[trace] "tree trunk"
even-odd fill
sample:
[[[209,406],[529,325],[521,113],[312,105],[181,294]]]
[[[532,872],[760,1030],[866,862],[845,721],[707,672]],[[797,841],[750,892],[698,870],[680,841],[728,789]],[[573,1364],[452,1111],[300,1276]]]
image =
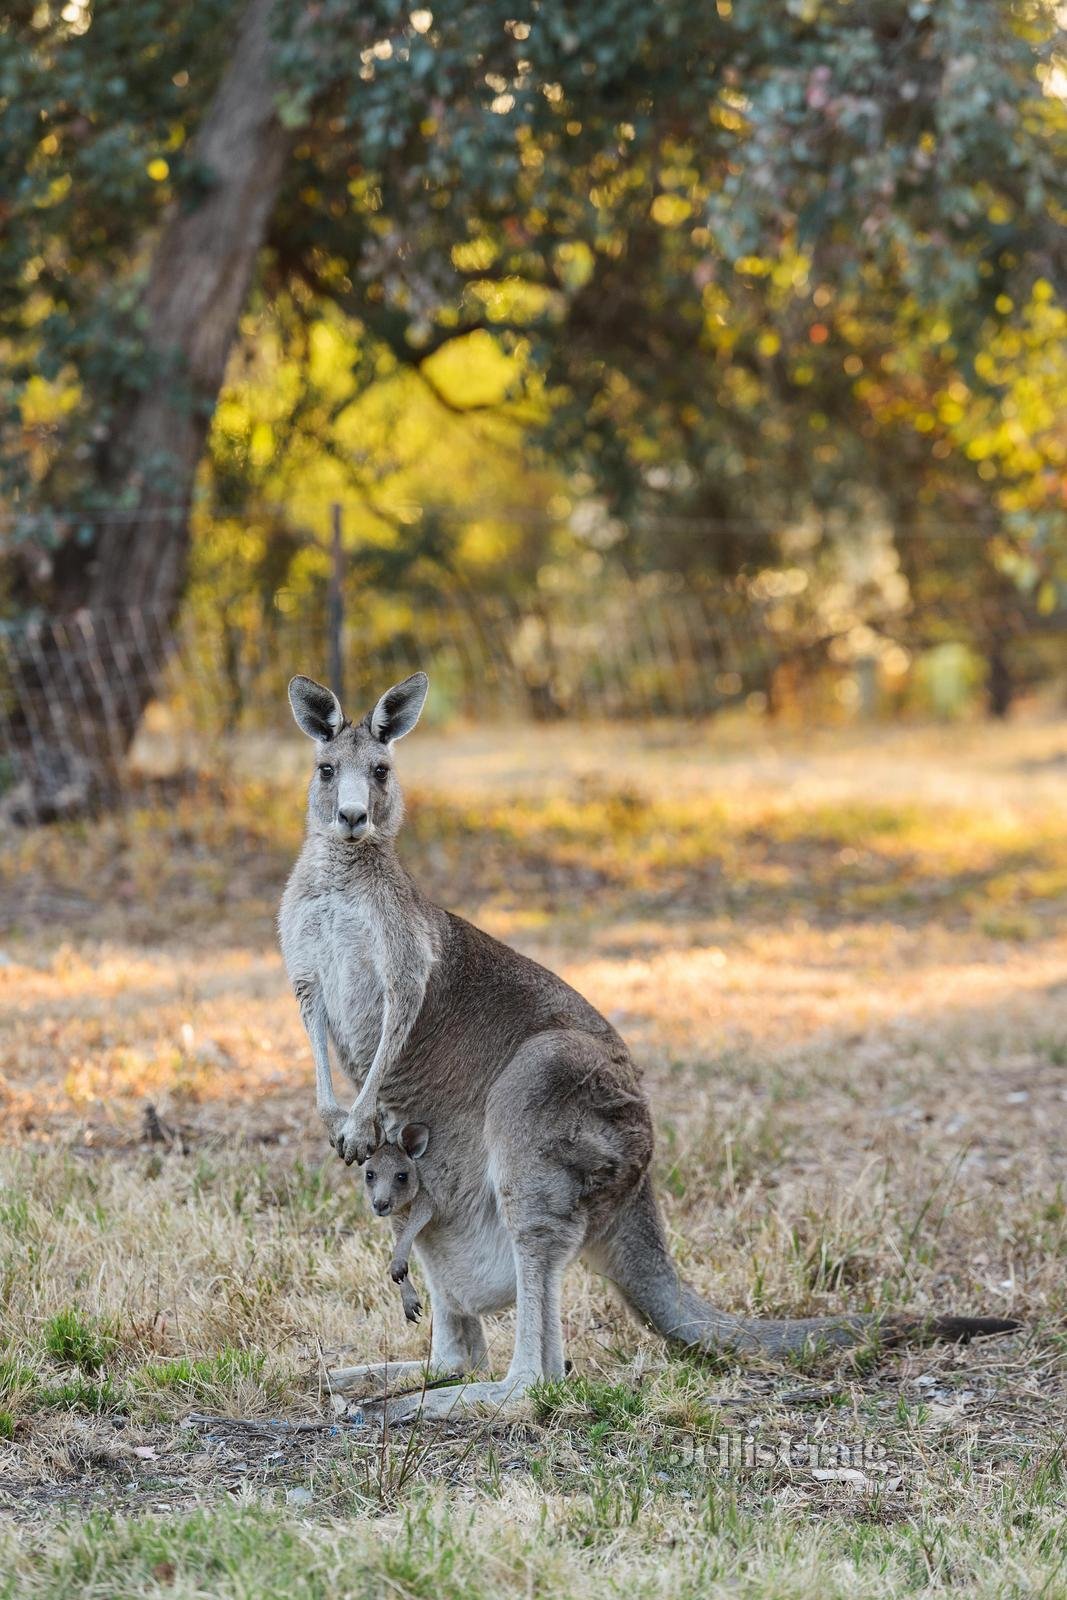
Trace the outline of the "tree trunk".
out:
[[[996,635],[989,642],[987,658],[988,665],[987,684],[988,709],[991,716],[999,720],[1006,720],[1010,714],[1014,697],[1014,684],[1003,637]]]
[[[164,662],[186,575],[189,513],[195,477],[241,313],[282,180],[291,140],[275,114],[271,67],[270,0],[249,0],[230,58],[196,137],[194,155],[211,180],[205,196],[173,210],[155,247],[143,300],[147,346],[159,365],[150,383],[127,407],[114,426],[100,479],[108,498],[125,509],[101,520],[88,547],[70,539],[56,557],[53,591],[56,614],[78,618],[77,637],[91,636],[91,650],[63,651],[67,627],[39,631],[35,641],[12,639],[8,650],[16,776],[23,778],[17,812],[45,817],[56,809],[45,788],[58,782],[69,792],[63,811],[76,809],[72,791],[82,789],[85,801],[110,791]],[[73,736],[76,743],[64,778],[62,752]],[[146,650],[143,640],[153,634],[161,642]],[[42,760],[51,733],[57,746]]]

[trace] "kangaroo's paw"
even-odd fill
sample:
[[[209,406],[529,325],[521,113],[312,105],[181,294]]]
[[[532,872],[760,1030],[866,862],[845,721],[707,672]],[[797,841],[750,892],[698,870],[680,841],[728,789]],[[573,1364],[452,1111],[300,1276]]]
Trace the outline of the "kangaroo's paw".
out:
[[[378,1124],[373,1113],[362,1113],[353,1109],[330,1139],[338,1156],[349,1166],[353,1164],[363,1165],[380,1141]]]
[[[382,1401],[354,1402],[346,1408],[345,1415],[351,1420],[367,1426],[381,1426],[423,1420],[461,1420],[473,1412],[484,1413],[487,1417],[500,1416],[511,1417],[522,1410],[524,1400],[535,1378],[508,1378],[497,1381],[481,1381],[436,1388],[425,1393],[411,1393]]]

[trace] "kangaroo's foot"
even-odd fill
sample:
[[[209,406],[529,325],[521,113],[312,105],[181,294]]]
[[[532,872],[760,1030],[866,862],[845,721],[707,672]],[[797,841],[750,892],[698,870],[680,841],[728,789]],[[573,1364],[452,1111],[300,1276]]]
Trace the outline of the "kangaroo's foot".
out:
[[[345,1408],[345,1417],[368,1426],[381,1426],[425,1420],[459,1420],[476,1411],[491,1416],[512,1416],[519,1410],[526,1395],[537,1379],[534,1375],[509,1377],[495,1381],[475,1381],[447,1385],[420,1393],[409,1393],[385,1400],[355,1401]]]
[[[457,1371],[428,1364],[424,1361],[403,1360],[390,1363],[378,1363],[328,1370],[329,1385],[332,1395],[349,1397],[386,1395],[391,1391],[406,1392],[412,1389],[420,1390],[423,1384],[457,1380],[460,1375]]]

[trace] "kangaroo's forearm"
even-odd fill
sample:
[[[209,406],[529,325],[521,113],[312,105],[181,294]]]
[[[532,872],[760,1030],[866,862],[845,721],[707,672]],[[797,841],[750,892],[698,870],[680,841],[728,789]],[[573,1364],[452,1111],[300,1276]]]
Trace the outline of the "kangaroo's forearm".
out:
[[[423,995],[421,991],[416,994],[403,995],[387,992],[383,1006],[382,1029],[378,1045],[369,1070],[352,1108],[353,1112],[371,1114],[376,1107],[382,1082],[403,1051],[421,1007]]]
[[[329,1051],[329,1038],[325,1006],[318,985],[308,982],[295,985],[301,1015],[312,1049],[315,1065],[316,1107],[321,1118],[341,1109],[335,1095]]]

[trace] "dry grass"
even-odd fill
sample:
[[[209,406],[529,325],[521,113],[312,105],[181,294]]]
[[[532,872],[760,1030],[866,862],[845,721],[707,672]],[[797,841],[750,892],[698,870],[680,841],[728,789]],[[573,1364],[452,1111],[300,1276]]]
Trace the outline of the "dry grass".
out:
[[[1067,1083],[1067,834],[1060,813],[1067,724],[751,741],[744,728],[591,730],[582,738],[419,735],[403,753],[413,792],[406,856],[433,893],[562,971],[622,1026],[644,1065],[658,1118],[660,1182],[681,1261],[700,1289],[732,1307],[788,1314],[864,1304],[1011,1311],[1026,1320],[1022,1337],[859,1362],[717,1371],[668,1355],[624,1320],[598,1283],[576,1270],[567,1288],[566,1331],[576,1377],[541,1394],[523,1416],[370,1439],[356,1429],[277,1427],[324,1418],[324,1361],[419,1354],[426,1335],[407,1327],[386,1272],[390,1235],[368,1218],[357,1182],[325,1157],[311,1105],[309,1056],[273,943],[272,913],[300,832],[295,752],[277,753],[274,776],[244,768],[225,793],[198,791],[108,822],[4,839],[0,870],[0,1503],[15,1519],[0,1543],[0,1594],[381,1594],[846,1594],[1067,1592],[1063,1369],[1067,1203],[1063,1187]],[[866,1440],[861,1479],[819,1476]],[[261,1420],[259,1430],[188,1421],[193,1414]],[[508,1318],[491,1332],[499,1365],[508,1357]]]

